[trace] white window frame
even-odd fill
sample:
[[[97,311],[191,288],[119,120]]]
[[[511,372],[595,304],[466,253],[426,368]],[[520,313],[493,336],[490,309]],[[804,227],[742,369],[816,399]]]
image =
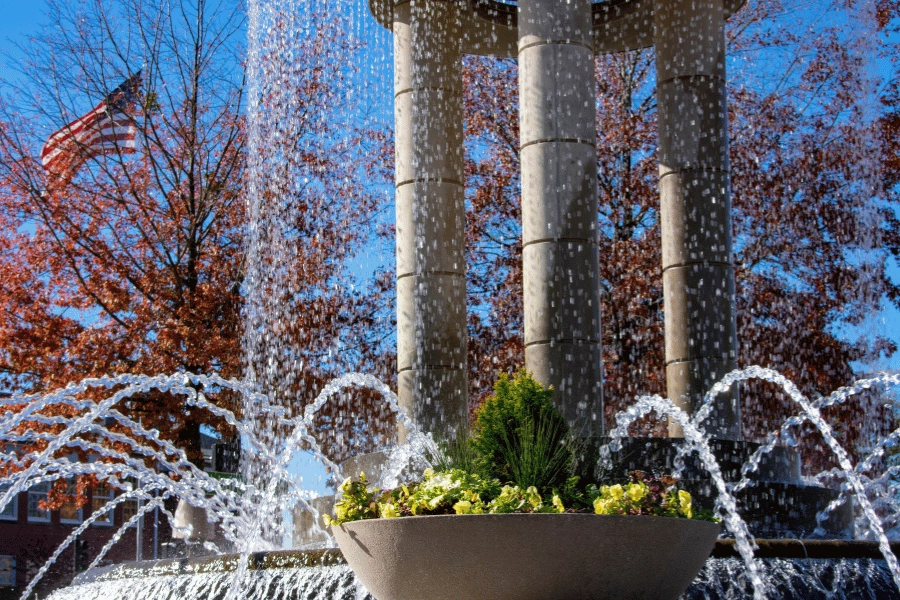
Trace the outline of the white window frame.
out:
[[[33,485],[28,491],[28,523],[51,523],[51,515],[50,511],[41,510],[37,507],[40,500],[47,500],[51,485],[47,482]],[[31,510],[34,505],[34,512]]]
[[[16,561],[14,556],[6,555],[0,555],[0,587],[15,587],[16,583]]]
[[[71,519],[63,517],[63,507],[60,510],[60,523],[70,525],[80,525],[83,521],[83,512],[82,508],[75,509],[77,515],[75,519]],[[70,478],[67,482],[68,488],[66,493],[70,495],[74,495],[76,490],[76,482],[74,478]]]
[[[92,512],[103,511],[106,504],[115,498],[115,491],[113,487],[101,481],[101,486],[107,490],[106,494],[99,493],[102,487],[94,488],[92,498]],[[110,527],[114,526],[115,519],[114,509],[111,511],[107,510],[103,516],[97,518],[93,523],[94,526],[106,527]],[[106,500],[101,505],[97,502],[101,500]]]
[[[18,494],[16,494],[0,514],[0,520],[5,521],[18,521]],[[0,484],[0,497],[4,494],[11,488],[12,484]]]

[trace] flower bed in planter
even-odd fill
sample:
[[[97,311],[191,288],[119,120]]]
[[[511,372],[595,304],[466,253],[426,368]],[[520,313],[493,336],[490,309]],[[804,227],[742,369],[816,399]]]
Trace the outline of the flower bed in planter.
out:
[[[690,494],[675,487],[675,479],[634,470],[627,481],[613,481],[598,470],[594,456],[574,434],[550,401],[553,390],[544,388],[524,371],[512,378],[501,376],[493,395],[477,412],[473,434],[454,441],[430,461],[441,470],[426,469],[420,480],[386,490],[367,488],[365,475],[343,482],[333,518],[325,516],[349,565],[377,600],[526,600],[675,599],[685,590],[706,562],[720,531],[710,515],[694,511]]]

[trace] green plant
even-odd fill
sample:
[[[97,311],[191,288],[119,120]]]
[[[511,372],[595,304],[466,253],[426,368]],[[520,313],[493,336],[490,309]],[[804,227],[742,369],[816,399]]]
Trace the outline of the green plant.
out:
[[[626,484],[605,485],[598,488],[594,487],[589,491],[595,514],[646,515],[693,518],[692,500],[690,494],[683,490],[671,489],[676,480],[667,476],[656,478],[639,471],[630,473],[630,481]]]
[[[335,506],[335,517],[324,516],[327,525],[335,525],[363,519],[431,515],[462,514],[555,513],[567,512],[605,514],[662,516],[714,520],[709,513],[698,514],[693,511],[692,498],[688,492],[674,489],[674,479],[667,477],[655,478],[640,472],[633,472],[629,483],[598,486],[590,483],[583,492],[571,487],[567,490],[570,501],[564,501],[564,493],[540,494],[534,486],[526,488],[515,485],[502,485],[499,480],[486,478],[457,469],[438,473],[429,469],[421,482],[385,491],[377,489],[367,490],[365,474],[361,474],[359,481],[346,480],[341,487],[342,496]]]
[[[472,473],[480,473],[476,458],[468,431],[451,440],[440,442],[436,453],[428,457],[431,463],[436,471],[448,471],[457,469]]]
[[[494,392],[477,411],[474,431],[470,443],[474,467],[485,476],[511,482],[523,488],[535,487],[543,494],[562,487],[574,472],[578,445],[571,434],[564,418],[552,403],[553,388],[545,388],[523,369],[511,378],[502,373],[494,388]]]
[[[367,489],[368,482],[365,473],[360,473],[359,480],[353,481],[349,478],[344,481],[339,488],[342,497],[334,504],[335,517],[333,518],[329,515],[323,515],[323,519],[327,525],[349,522],[382,516],[378,509],[376,499],[380,492],[379,488]]]

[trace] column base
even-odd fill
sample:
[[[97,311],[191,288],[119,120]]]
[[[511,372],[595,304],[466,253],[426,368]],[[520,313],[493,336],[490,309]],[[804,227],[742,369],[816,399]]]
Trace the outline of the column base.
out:
[[[584,436],[603,434],[602,395],[602,361],[600,344],[595,342],[559,342],[528,345],[525,350],[526,367],[539,382],[546,386],[553,386],[555,390],[553,401],[575,433],[580,433]]]
[[[420,431],[432,433],[437,440],[445,440],[454,438],[468,428],[468,404],[467,371],[457,368],[427,367],[419,369],[402,370],[398,375],[398,387],[400,403],[410,414]],[[406,441],[406,433],[401,427],[400,442]]]
[[[695,414],[701,407],[705,394],[729,372],[737,368],[734,359],[697,359],[688,361],[672,363],[666,366],[668,396],[676,405],[689,414]],[[729,392],[721,393],[713,400],[714,408],[710,415],[704,422],[705,431],[710,437],[735,441],[741,441],[741,428],[738,390],[733,385]],[[680,438],[684,437],[682,428],[675,423],[668,425],[669,437]]]

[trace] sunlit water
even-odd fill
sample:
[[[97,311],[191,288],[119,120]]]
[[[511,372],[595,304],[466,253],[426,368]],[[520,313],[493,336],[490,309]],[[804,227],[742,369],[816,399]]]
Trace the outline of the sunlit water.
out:
[[[316,187],[317,176],[296,156],[311,150],[351,152],[353,139],[337,135],[323,144],[325,126],[337,130],[363,116],[345,107],[387,107],[381,113],[364,117],[390,122],[390,36],[373,23],[363,2],[339,3],[311,0],[281,0],[275,3],[249,1],[247,201],[249,220],[244,346],[248,373],[244,381],[183,373],[153,377],[129,375],[87,380],[47,395],[10,399],[27,406],[0,419],[0,441],[10,444],[47,443],[43,451],[18,456],[8,444],[0,455],[0,462],[14,465],[18,471],[0,482],[11,485],[0,498],[0,510],[18,493],[38,484],[90,473],[122,493],[77,526],[30,582],[22,597],[30,596],[56,558],[88,527],[124,501],[142,500],[141,509],[117,531],[88,567],[94,570],[135,521],[154,510],[174,525],[174,516],[166,508],[165,500],[180,499],[203,509],[227,542],[217,550],[243,556],[236,570],[218,573],[172,574],[130,579],[100,579],[56,592],[53,598],[255,598],[362,599],[368,597],[346,566],[249,570],[248,553],[277,549],[292,529],[290,517],[296,505],[315,511],[307,502],[316,496],[288,466],[297,452],[309,451],[339,480],[346,474],[322,453],[315,435],[315,415],[341,392],[372,389],[409,434],[405,445],[384,448],[389,458],[378,485],[389,488],[429,466],[428,455],[435,445],[428,433],[418,432],[388,386],[374,377],[355,373],[335,379],[320,390],[305,390],[308,402],[302,416],[291,415],[287,408],[308,364],[286,325],[297,308],[281,299],[295,297],[302,282],[291,268],[296,243],[290,193],[307,184]],[[753,367],[730,374],[709,393],[705,408],[692,417],[659,396],[640,397],[618,417],[605,456],[614,451],[632,423],[653,412],[681,425],[686,435],[680,458],[696,452],[718,492],[716,510],[742,558],[710,561],[685,597],[788,597],[801,581],[831,598],[855,598],[862,592],[878,598],[890,580],[900,589],[900,569],[888,543],[900,535],[900,467],[884,454],[900,442],[900,430],[872,444],[870,453],[855,465],[820,413],[827,406],[854,401],[859,391],[898,385],[900,377],[894,373],[872,377],[818,399],[806,399],[794,385],[775,371]],[[847,537],[878,541],[885,561],[851,560],[810,563],[754,559],[754,533],[742,518],[734,495],[750,484],[764,456],[778,445],[794,445],[796,432],[804,422],[818,430],[840,467],[823,473],[807,474],[808,482],[834,485],[842,494],[820,517],[852,498],[855,518]],[[796,411],[745,464],[741,482],[725,481],[703,426],[716,395],[742,380],[759,378],[780,386],[796,405]],[[126,415],[127,399],[154,391],[184,396],[186,406],[205,409],[234,427],[241,439],[243,479],[215,479],[192,464],[183,452]],[[339,87],[330,89],[314,119],[299,123],[290,86],[278,87],[295,76],[292,59],[315,50],[307,41],[337,22],[349,48],[374,39],[364,59],[343,57],[359,69]],[[242,397],[241,419],[208,399],[227,390]],[[310,140],[294,147],[277,145],[299,127],[308,127]],[[74,461],[66,455],[76,449],[98,458],[90,463]],[[67,406],[75,417],[47,416],[45,408]],[[337,363],[341,347],[323,359]],[[319,190],[326,194],[348,191],[339,187]],[[45,434],[47,427],[63,430]]]
[[[88,583],[54,593],[53,598],[59,600],[79,600],[85,597],[108,598],[140,598],[146,600],[173,600],[191,598],[224,599],[234,587],[234,575],[230,573],[204,573],[187,575],[165,575],[128,579],[117,579]],[[242,588],[242,597],[277,600],[299,599],[310,600],[361,600],[372,598],[360,589],[351,570],[347,566],[313,567],[298,569],[269,569],[252,573],[246,580]]]
[[[770,585],[777,592],[773,597],[788,600],[857,600],[861,598],[890,598],[898,595],[892,587],[891,577],[883,561],[846,559],[830,561],[767,560],[767,572]],[[207,573],[195,575],[173,575],[92,582],[65,589],[52,594],[53,600],[81,600],[86,597],[107,598],[139,598],[143,600],[181,600],[188,598],[224,599],[234,582],[231,573]],[[245,590],[248,598],[265,598],[271,600],[374,600],[359,584],[347,566],[333,566],[255,572]],[[747,597],[752,594],[752,586],[746,576],[746,571],[740,558],[710,560],[683,596],[681,600],[698,600]]]

